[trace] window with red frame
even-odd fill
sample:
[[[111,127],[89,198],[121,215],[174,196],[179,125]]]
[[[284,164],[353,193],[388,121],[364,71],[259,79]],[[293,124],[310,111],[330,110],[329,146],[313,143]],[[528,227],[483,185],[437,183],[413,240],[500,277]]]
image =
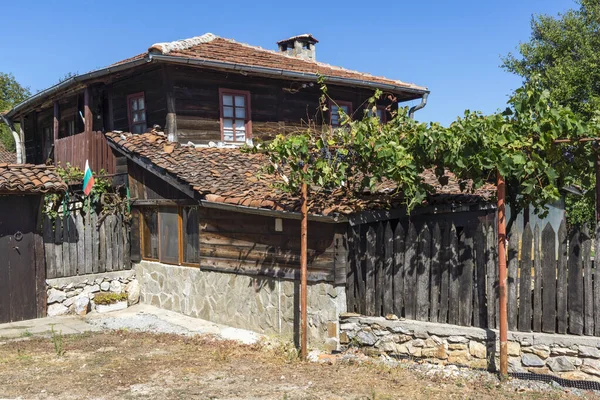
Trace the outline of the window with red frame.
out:
[[[251,124],[250,115],[251,111],[250,104],[250,93],[246,91],[239,91],[220,89],[221,128],[222,140],[226,142],[240,143],[244,143],[247,138],[251,138]]]
[[[129,126],[132,133],[144,133],[147,127],[146,118],[146,106],[145,102],[144,93],[140,92],[141,93],[137,93],[129,95],[127,99],[128,103],[128,108]]]
[[[349,116],[353,115],[352,114],[352,102],[336,101],[332,101],[330,104],[330,123],[332,127],[340,127],[342,122],[340,112],[341,109],[345,115]]]

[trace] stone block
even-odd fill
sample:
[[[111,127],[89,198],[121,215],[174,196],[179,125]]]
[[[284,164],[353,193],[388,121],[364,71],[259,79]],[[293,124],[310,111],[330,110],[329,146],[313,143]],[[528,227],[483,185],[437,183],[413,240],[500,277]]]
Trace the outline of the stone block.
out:
[[[468,365],[470,360],[469,352],[466,350],[456,350],[452,351],[448,351],[448,362],[454,364],[464,365]]]
[[[422,349],[422,356],[425,357],[430,358],[434,358],[444,360],[448,358],[448,354],[443,344],[440,344],[436,346],[438,347],[430,348],[426,348]]]
[[[600,377],[600,361],[596,360],[588,359],[584,359],[580,370],[588,374],[594,375]]]
[[[508,360],[508,372],[513,373],[522,373],[527,371],[522,367],[521,361],[522,363],[522,359],[518,357],[509,357]]]
[[[600,350],[597,348],[589,346],[578,346],[579,355],[580,357],[591,358],[600,358]]]
[[[325,350],[330,351],[330,352],[337,351],[339,348],[339,344],[340,344],[337,338],[331,337],[325,340],[324,346]]]
[[[368,346],[372,346],[376,343],[378,339],[377,339],[376,335],[371,332],[363,330],[357,332],[355,338],[359,344]]]
[[[591,377],[585,373],[580,371],[572,371],[568,372],[560,373],[560,377],[564,379],[573,380],[590,380]]]
[[[109,291],[110,289],[110,282],[106,281],[105,281],[100,284],[100,289],[103,291]]]
[[[395,325],[390,328],[390,330],[394,333],[405,334],[409,334],[410,332],[409,330],[404,328],[404,327],[397,325]]]
[[[47,309],[47,315],[50,317],[68,314],[69,308],[60,303],[55,303],[50,305],[49,305]]]
[[[578,354],[578,350],[573,349],[565,347],[560,347],[556,346],[551,348],[551,355],[562,356],[574,356]]]
[[[66,293],[63,291],[57,290],[53,288],[51,288],[47,293],[47,304],[61,303],[62,302],[67,298]]]
[[[81,316],[85,316],[88,313],[90,301],[88,297],[84,295],[80,295],[82,296],[77,297],[75,302],[74,303],[74,311],[77,315]]]
[[[451,350],[467,350],[468,346],[466,343],[451,343],[449,344],[448,345],[448,349]]]
[[[400,347],[401,345],[396,343],[392,341],[386,341],[381,341],[376,344],[376,347],[385,352],[389,353],[393,353],[397,354],[400,353]]]
[[[486,345],[483,344],[475,341],[470,341],[469,344],[469,352],[473,357],[481,359],[485,359],[487,355],[487,350]]]
[[[526,369],[528,370],[527,371],[532,373],[544,375],[548,375],[552,373],[548,367],[530,367]]]
[[[465,343],[465,344],[469,342],[469,341],[470,340],[463,336],[450,336],[446,338],[449,343]]]
[[[425,346],[425,341],[422,339],[416,339],[409,343],[414,347],[419,347],[421,348]]]
[[[524,366],[529,367],[543,367],[545,364],[544,360],[532,353],[524,353],[521,358],[521,362]]]
[[[331,321],[327,323],[327,327],[328,337],[331,338],[336,338],[337,336],[337,323]]]
[[[341,344],[348,344],[350,341],[350,339],[347,332],[342,331],[341,333],[340,331],[339,339]]]
[[[535,346],[521,347],[521,351],[524,353],[530,353],[534,354],[543,359],[549,358],[550,354],[550,350],[549,346],[543,345],[533,345]]]
[[[575,366],[568,357],[564,356],[559,356],[557,357],[553,357],[547,360],[547,364],[550,369],[554,372],[566,372],[575,370]]]
[[[517,357],[521,355],[521,346],[519,342],[508,341],[507,343],[508,353],[509,356],[515,356]]]

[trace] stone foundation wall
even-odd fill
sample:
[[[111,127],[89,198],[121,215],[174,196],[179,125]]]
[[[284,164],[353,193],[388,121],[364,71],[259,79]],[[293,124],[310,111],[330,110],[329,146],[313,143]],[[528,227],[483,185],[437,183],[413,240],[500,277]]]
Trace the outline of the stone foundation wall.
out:
[[[499,344],[497,331],[451,325],[374,317],[365,317],[345,312],[340,318],[340,340],[342,348],[357,347],[370,354],[385,354],[427,359],[433,362],[454,364],[486,369],[494,371],[499,364]],[[536,333],[508,332],[509,372],[528,372],[540,374],[548,374],[571,380],[589,380],[600,381],[600,338],[594,337]]]
[[[260,333],[279,335],[291,339],[298,332],[299,322],[299,282],[267,277],[254,277],[240,274],[205,271],[197,268],[174,266],[153,262],[143,261],[135,266],[136,274],[140,282],[142,302],[188,315],[226,325],[255,331]],[[345,287],[322,282],[308,284],[308,323],[310,345],[321,347],[325,343],[332,349],[337,348],[337,322],[339,314],[346,311]]]
[[[130,305],[138,302],[140,290],[134,271],[120,271],[60,278],[50,279],[46,280],[47,294],[47,316],[55,316],[67,314],[74,314],[85,315],[89,312],[95,310],[94,298],[97,293],[102,292],[128,293],[128,302]]]

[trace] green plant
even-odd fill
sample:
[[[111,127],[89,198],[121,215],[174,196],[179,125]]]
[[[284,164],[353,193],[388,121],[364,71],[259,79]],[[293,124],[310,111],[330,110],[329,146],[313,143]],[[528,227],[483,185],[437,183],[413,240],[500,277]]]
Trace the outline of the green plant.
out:
[[[62,357],[65,353],[65,351],[63,345],[63,339],[62,330],[57,333],[54,329],[54,325],[52,325],[51,328],[51,339],[54,346],[55,353],[56,353],[58,357]]]
[[[94,299],[94,303],[98,305],[104,305],[113,304],[122,301],[127,301],[128,297],[127,293],[102,292],[95,295]]]
[[[22,333],[22,337],[30,337],[34,335],[27,329]]]

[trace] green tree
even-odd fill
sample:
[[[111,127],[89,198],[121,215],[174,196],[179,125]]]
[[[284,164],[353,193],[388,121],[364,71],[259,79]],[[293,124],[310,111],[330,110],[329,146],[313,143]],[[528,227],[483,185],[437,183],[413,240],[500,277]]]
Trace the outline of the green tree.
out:
[[[31,95],[30,91],[28,87],[24,87],[18,83],[13,75],[0,72],[0,113],[8,111],[17,104],[21,102]],[[0,122],[0,141],[4,146],[4,147],[10,151],[15,151],[15,143],[11,133],[6,125]]]
[[[600,52],[600,2],[593,0],[578,0],[579,8],[570,10],[557,16],[540,15],[532,17],[531,26],[531,36],[528,41],[520,44],[518,48],[518,55],[508,54],[503,60],[503,68],[522,77],[526,83],[535,77],[543,88],[549,91],[550,101],[555,104],[569,107],[577,115],[588,120],[594,119],[600,109]],[[573,161],[580,173],[580,177],[574,183],[593,193],[595,182],[591,161],[595,155],[595,150],[588,145],[579,145],[569,148]],[[594,202],[590,200],[590,194],[583,197],[574,196],[569,194],[566,200],[568,217],[571,223],[587,222],[591,225],[595,224],[594,211]],[[597,137],[597,131],[590,134]]]

